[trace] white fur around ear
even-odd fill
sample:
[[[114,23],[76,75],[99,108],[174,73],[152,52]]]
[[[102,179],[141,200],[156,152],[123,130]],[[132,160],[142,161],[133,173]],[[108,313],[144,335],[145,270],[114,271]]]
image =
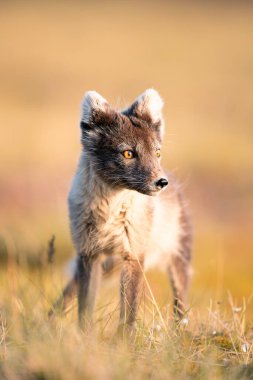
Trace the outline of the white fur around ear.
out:
[[[81,120],[86,123],[90,123],[91,117],[94,111],[106,111],[106,106],[108,103],[100,94],[95,91],[89,91],[85,93],[82,103],[81,108]]]
[[[148,114],[151,118],[154,123],[159,121],[162,119],[162,115],[163,101],[159,94],[156,90],[152,89],[147,89],[144,93],[139,96],[136,100],[138,112],[139,113],[143,115]]]

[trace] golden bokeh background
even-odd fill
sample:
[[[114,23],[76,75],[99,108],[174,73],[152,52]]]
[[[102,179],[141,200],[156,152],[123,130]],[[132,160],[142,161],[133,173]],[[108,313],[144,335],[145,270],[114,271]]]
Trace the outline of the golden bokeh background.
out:
[[[80,149],[79,136],[79,106],[84,92],[91,89],[99,92],[116,107],[122,108],[147,88],[152,87],[159,91],[165,102],[166,137],[163,149],[163,166],[174,171],[182,182],[191,207],[194,227],[194,270],[191,302],[194,307],[207,307],[211,298],[216,302],[223,302],[229,290],[239,305],[245,300],[252,315],[253,311],[253,124],[253,7],[251,2],[235,2],[99,1],[75,1],[13,2],[2,1],[0,5],[0,187],[0,263],[3,268],[11,257],[19,257],[19,262],[30,263],[45,253],[47,242],[52,234],[56,234],[56,263],[62,264],[70,258],[73,250],[69,236],[66,199],[71,179],[75,169]],[[162,303],[167,296],[166,277],[153,272],[149,276],[155,294]]]

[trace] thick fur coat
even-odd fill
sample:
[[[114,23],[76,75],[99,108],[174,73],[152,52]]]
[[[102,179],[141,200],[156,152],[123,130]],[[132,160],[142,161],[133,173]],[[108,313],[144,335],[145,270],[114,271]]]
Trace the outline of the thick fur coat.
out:
[[[81,136],[82,150],[77,170],[73,181],[68,200],[71,231],[73,241],[77,254],[77,262],[75,275],[64,291],[62,299],[57,301],[55,307],[62,303],[65,307],[73,292],[77,290],[78,298],[79,322],[83,326],[94,305],[96,288],[102,268],[106,271],[110,271],[116,262],[121,261],[121,298],[120,325],[132,326],[137,313],[138,299],[143,277],[143,270],[156,265],[168,271],[174,295],[174,312],[180,316],[184,313],[189,281],[191,254],[191,229],[186,207],[178,184],[172,175],[163,171],[160,164],[160,152],[164,130],[164,123],[162,115],[163,100],[155,90],[150,89],[145,91],[130,107],[121,112],[113,109],[104,98],[94,91],[86,92],[82,103],[81,122]],[[101,261],[105,256],[106,260],[101,268]]]

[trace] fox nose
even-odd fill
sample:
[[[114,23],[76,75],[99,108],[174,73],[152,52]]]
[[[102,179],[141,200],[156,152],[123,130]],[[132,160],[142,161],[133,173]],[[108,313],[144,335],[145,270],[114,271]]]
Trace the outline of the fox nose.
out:
[[[161,178],[155,182],[156,187],[161,189],[167,186],[168,184],[168,180],[164,178]]]

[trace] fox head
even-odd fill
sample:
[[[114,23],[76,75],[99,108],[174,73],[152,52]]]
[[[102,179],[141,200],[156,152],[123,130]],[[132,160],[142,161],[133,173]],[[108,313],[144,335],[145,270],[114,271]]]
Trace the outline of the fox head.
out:
[[[134,190],[147,195],[154,195],[168,184],[160,165],[160,154],[163,132],[163,123],[162,112],[163,102],[158,93],[152,89],[148,89],[134,101],[132,105],[123,111],[115,111],[104,98],[95,91],[90,91],[85,94],[82,104],[81,119],[81,141],[87,156],[91,163],[97,175],[108,184],[113,187]]]

